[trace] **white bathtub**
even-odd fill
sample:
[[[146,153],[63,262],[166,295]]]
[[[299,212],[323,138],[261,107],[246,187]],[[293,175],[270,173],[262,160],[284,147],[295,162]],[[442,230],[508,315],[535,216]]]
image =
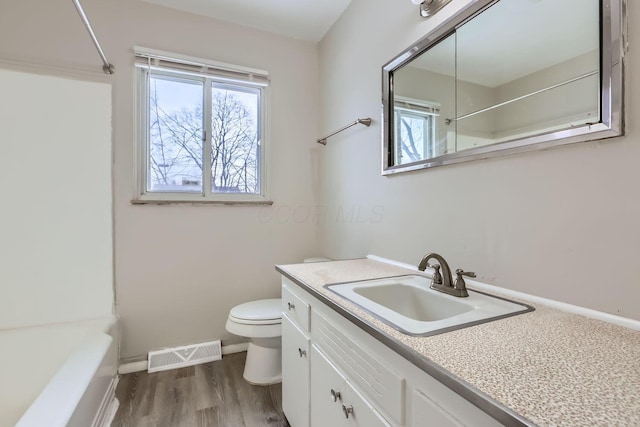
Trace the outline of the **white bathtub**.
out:
[[[109,422],[118,405],[114,397],[117,374],[117,326],[114,318],[109,317],[78,322],[4,330],[0,330],[0,427],[25,427],[102,426]]]

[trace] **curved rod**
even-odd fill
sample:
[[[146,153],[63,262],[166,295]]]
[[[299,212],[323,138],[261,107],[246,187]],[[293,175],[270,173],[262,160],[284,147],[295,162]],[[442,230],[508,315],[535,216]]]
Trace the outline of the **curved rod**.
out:
[[[107,59],[98,41],[96,36],[86,15],[79,1],[80,0],[72,0],[84,24],[87,29],[92,40],[103,62],[103,71],[107,74],[114,74],[115,68]]]
[[[371,118],[360,118],[362,119],[358,119],[351,123],[322,138],[317,140],[316,142],[322,144],[322,145],[326,145],[327,141],[328,138],[337,134],[349,128],[358,124],[362,124],[368,127],[371,124],[372,120]]]

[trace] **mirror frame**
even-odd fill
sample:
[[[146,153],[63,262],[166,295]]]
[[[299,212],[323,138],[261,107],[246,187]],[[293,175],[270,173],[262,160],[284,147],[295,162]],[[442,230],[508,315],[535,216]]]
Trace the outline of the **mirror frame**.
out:
[[[394,147],[393,143],[394,127],[393,113],[394,85],[394,72],[404,66],[436,44],[453,33],[464,24],[500,0],[475,0],[452,16],[382,67],[382,116],[383,124],[382,153],[382,175],[389,175],[399,173],[529,151],[549,148],[567,144],[615,137],[624,135],[624,54],[627,49],[626,0],[600,0],[601,15],[600,28],[600,119],[598,123],[496,143],[400,165],[394,165]]]

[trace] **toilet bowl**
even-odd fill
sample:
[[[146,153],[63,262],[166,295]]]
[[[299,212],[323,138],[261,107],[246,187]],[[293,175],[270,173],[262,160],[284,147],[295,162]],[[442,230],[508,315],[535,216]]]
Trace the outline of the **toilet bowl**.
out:
[[[281,382],[282,371],[281,358],[281,322],[282,314],[281,299],[264,299],[241,304],[231,309],[226,324],[226,330],[233,334],[248,338],[249,342],[243,377],[249,383],[257,385],[268,385]],[[304,262],[313,262],[330,261],[330,258],[306,258]]]
[[[267,385],[281,382],[281,318],[282,314],[281,299],[267,299],[244,303],[232,308],[226,323],[226,330],[233,334],[244,337],[249,338],[249,342],[243,377],[250,383],[260,385]]]

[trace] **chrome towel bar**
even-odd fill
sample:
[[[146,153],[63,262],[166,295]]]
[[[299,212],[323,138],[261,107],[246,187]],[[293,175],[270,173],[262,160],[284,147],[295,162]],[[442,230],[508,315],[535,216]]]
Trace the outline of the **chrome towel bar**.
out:
[[[358,124],[362,124],[368,127],[369,126],[371,125],[372,119],[370,118],[360,118],[362,119],[358,119],[351,123],[339,129],[328,135],[323,138],[317,140],[316,142],[322,144],[322,145],[326,145],[327,141],[328,138],[337,134],[349,128]]]

